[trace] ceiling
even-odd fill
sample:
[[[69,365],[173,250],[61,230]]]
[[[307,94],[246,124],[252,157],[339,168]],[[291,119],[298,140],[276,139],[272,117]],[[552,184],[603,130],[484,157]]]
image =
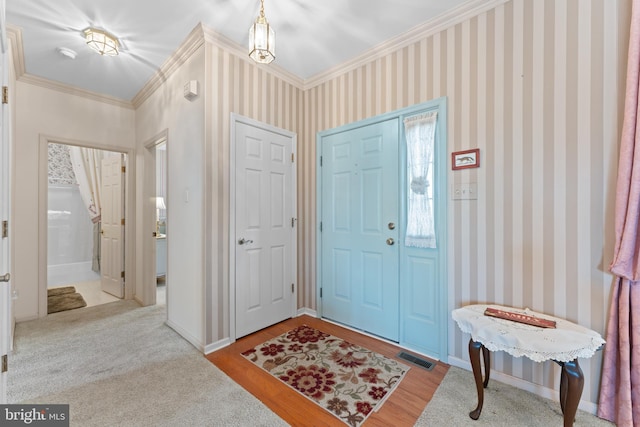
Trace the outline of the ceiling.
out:
[[[129,101],[133,98],[199,23],[225,36],[240,46],[248,46],[248,29],[258,15],[260,0],[6,0],[6,22],[21,29],[26,73],[83,89]],[[276,59],[273,63],[303,80],[308,79],[360,55],[378,45],[463,4],[466,0],[264,0],[265,16],[276,32]],[[118,57],[101,57],[85,45],[82,33],[89,26],[105,29],[118,37],[125,47]],[[76,59],[71,59],[59,53],[58,48],[71,49],[77,53]]]

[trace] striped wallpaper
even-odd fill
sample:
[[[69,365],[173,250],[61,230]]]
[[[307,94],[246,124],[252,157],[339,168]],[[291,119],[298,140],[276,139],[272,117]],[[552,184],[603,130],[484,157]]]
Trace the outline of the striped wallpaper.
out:
[[[449,201],[449,284],[449,309],[474,302],[491,302],[529,308],[570,319],[604,334],[612,276],[607,271],[613,249],[613,206],[618,144],[622,113],[630,0],[513,0],[363,64],[335,73],[310,88],[251,63],[231,49],[207,42],[207,87],[213,88],[206,107],[208,152],[211,193],[207,220],[216,237],[207,250],[209,283],[228,284],[228,255],[224,246],[228,239],[229,118],[231,111],[294,132],[298,134],[298,307],[316,309],[316,172],[315,145],[317,132],[441,97],[448,97],[448,152],[480,147],[482,167],[448,173],[449,184],[477,182],[479,194],[477,201]],[[559,370],[553,363],[539,364],[496,353],[493,368],[503,373],[549,389],[558,389]],[[207,320],[206,343],[210,343],[229,335],[228,286],[209,287],[206,296],[214,308]],[[597,403],[601,360],[600,352],[593,359],[580,361],[586,377],[583,401]],[[467,337],[449,322],[449,361],[467,361]]]
[[[229,198],[230,114],[234,113],[294,132],[300,136],[303,125],[302,105],[303,91],[298,85],[294,85],[270,73],[267,68],[257,66],[244,56],[240,57],[229,50],[207,42],[206,47],[207,79],[206,86],[212,88],[204,112],[211,120],[207,122],[206,137],[208,142],[205,157],[213,163],[207,169],[210,175],[205,178],[210,184],[210,199],[207,213],[208,229],[212,229],[214,238],[207,250],[207,283],[216,283],[220,285],[207,289],[206,301],[211,301],[212,313],[209,309],[207,315],[214,316],[206,321],[205,339],[207,344],[229,336],[229,280],[229,259],[227,251],[229,236]],[[299,175],[304,173],[303,166],[298,165]],[[298,181],[300,192],[303,188],[303,181]]]
[[[299,296],[299,306],[315,308],[315,221],[315,136],[317,132],[443,96],[449,97],[448,152],[480,147],[481,168],[448,173],[450,183],[478,182],[478,201],[449,201],[449,309],[469,303],[488,302],[524,307],[567,318],[604,334],[612,276],[607,273],[613,250],[613,204],[628,32],[629,0],[514,0],[305,90],[300,110],[305,112],[298,145],[298,196],[300,224],[299,282],[305,286]],[[531,383],[558,390],[559,370],[552,363],[538,364],[497,354],[494,359],[494,369]],[[580,361],[586,378],[582,400],[597,403],[601,361],[601,351],[593,359]],[[452,359],[467,360],[467,339],[451,321],[449,325],[449,353]]]
[[[476,182],[480,193],[477,201],[449,201],[449,281],[447,285],[450,309],[469,303],[490,302],[521,306],[567,318],[604,334],[612,276],[607,273],[613,250],[613,206],[619,132],[621,124],[631,0],[511,0],[451,27],[410,42],[394,51],[380,50],[369,63],[359,62],[305,85],[276,67],[258,67],[218,37],[205,32],[206,101],[205,112],[206,228],[214,233],[204,250],[207,309],[205,344],[229,337],[229,255],[229,165],[230,113],[235,113],[298,133],[298,308],[316,309],[316,136],[318,132],[444,96],[448,97],[448,152],[480,147],[482,167],[448,173],[449,184]],[[550,364],[536,364],[497,353],[493,365],[500,372],[548,388],[558,389],[558,368]],[[586,377],[583,401],[597,403],[602,354],[597,354],[593,359],[580,361]],[[449,322],[449,360],[467,360],[467,339]],[[161,73],[157,85],[149,85],[149,93],[164,81]]]

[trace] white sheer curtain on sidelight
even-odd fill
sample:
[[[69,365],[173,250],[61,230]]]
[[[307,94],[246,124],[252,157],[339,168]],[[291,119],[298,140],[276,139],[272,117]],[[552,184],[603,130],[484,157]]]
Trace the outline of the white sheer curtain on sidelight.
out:
[[[405,245],[422,248],[436,248],[435,224],[433,202],[433,181],[434,177],[433,164],[435,145],[435,133],[437,121],[437,111],[404,118],[406,142],[407,146],[407,224],[405,240]]]
[[[74,173],[79,186],[79,190],[85,206],[94,225],[94,238],[92,268],[95,272],[100,270],[100,230],[101,208],[101,161],[105,157],[104,151],[83,147],[71,146],[69,150]]]

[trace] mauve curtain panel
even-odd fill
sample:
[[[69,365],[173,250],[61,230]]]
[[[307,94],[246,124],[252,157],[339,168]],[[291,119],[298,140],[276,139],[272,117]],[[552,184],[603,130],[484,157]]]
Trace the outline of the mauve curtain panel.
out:
[[[598,416],[614,422],[621,427],[640,426],[640,237],[638,228],[640,211],[640,132],[638,118],[639,107],[640,61],[640,0],[633,0],[626,87],[624,116],[620,150],[615,210],[615,249],[613,261],[610,269],[616,276],[609,313],[598,412]]]

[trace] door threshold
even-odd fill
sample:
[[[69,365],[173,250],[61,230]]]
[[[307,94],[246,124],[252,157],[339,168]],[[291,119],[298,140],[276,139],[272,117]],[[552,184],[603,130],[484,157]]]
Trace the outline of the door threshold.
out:
[[[440,359],[424,353],[410,347],[405,346],[396,341],[390,340],[382,337],[348,325],[320,316],[317,317],[322,320],[327,322],[361,334],[386,343],[397,346],[399,349],[407,350],[417,355],[436,361],[441,361]]]

